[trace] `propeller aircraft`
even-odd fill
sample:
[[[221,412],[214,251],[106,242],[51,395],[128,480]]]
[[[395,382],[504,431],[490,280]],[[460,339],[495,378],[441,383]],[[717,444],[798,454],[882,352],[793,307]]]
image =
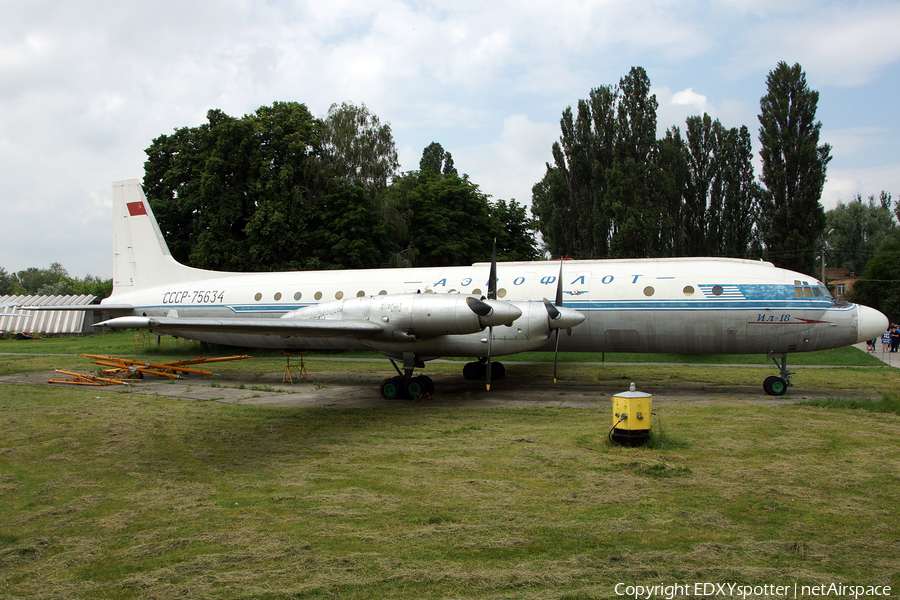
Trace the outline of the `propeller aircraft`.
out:
[[[490,383],[502,378],[505,368],[493,358],[533,350],[576,352],[633,352],[767,354],[780,370],[762,384],[767,394],[782,395],[790,385],[787,354],[835,348],[874,338],[887,328],[887,318],[875,309],[834,299],[821,281],[765,262],[724,258],[694,258],[512,262],[496,263],[496,250],[491,262],[467,266],[331,271],[236,273],[202,270],[182,265],[172,257],[137,178],[113,182],[114,251],[113,292],[99,307],[113,317],[97,325],[119,329],[140,329],[223,345],[281,349],[375,349],[391,360],[398,375],[382,381],[380,392],[384,398],[414,397],[435,391],[432,379],[414,372],[429,360],[447,356],[475,358],[463,367],[464,378]]]

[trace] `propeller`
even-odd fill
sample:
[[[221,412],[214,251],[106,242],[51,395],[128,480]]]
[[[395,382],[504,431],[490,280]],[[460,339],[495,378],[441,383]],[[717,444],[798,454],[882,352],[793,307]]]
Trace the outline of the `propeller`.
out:
[[[555,301],[555,305],[551,305],[545,298],[544,303],[551,321],[559,318],[561,314],[557,307],[563,307],[563,301],[562,279],[563,273],[563,262],[560,258],[560,265],[559,274],[557,280],[557,288]],[[556,334],[554,360],[553,381],[557,384],[557,365],[559,341],[559,328],[556,328]]]
[[[487,300],[497,300],[497,271],[496,248],[496,238],[494,238],[493,244],[491,264],[487,289]],[[491,349],[493,334],[493,325],[488,325],[488,333],[487,344],[488,344],[485,376],[486,386],[486,391],[490,391],[491,375]]]

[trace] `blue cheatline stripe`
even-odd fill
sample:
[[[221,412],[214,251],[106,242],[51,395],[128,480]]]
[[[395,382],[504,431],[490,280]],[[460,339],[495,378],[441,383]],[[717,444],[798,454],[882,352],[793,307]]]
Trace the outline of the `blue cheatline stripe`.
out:
[[[774,301],[763,303],[756,301],[733,301],[728,299],[712,301],[707,300],[687,301],[672,301],[668,300],[650,301],[573,301],[565,303],[565,306],[576,310],[587,311],[659,310],[670,311],[683,310],[692,311],[729,310],[762,311],[767,309],[774,310],[821,311],[833,308],[831,302],[802,302]]]

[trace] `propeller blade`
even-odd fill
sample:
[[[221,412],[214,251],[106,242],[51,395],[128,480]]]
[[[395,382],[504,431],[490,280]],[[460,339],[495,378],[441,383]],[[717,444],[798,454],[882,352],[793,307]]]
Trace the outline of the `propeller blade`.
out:
[[[550,303],[545,299],[545,306],[551,319],[558,319],[560,315],[558,308],[563,306],[563,261],[561,257],[556,293],[555,306],[552,313]],[[554,362],[553,381],[557,384],[557,368],[559,341],[559,328],[555,332],[556,338],[555,343]]]
[[[486,385],[486,391],[490,391],[491,375],[491,354],[492,334],[493,326],[490,326],[488,336],[488,347],[486,367],[485,375]]]
[[[481,317],[486,317],[490,315],[493,309],[490,305],[472,296],[466,298],[466,302],[472,312]]]
[[[497,271],[496,248],[496,238],[494,238],[490,271],[489,275],[489,279],[487,287],[487,300],[497,300]],[[488,349],[485,375],[486,385],[486,391],[490,391],[491,375],[491,349],[493,333],[493,325],[488,326]]]
[[[558,283],[556,292],[555,305],[558,307],[563,305],[563,290],[562,286],[563,276],[563,262],[561,258],[560,263],[560,268],[558,277],[557,282]]]
[[[487,299],[496,300],[497,298],[497,271],[496,248],[496,238],[494,238],[490,271],[487,289]]]
[[[547,311],[548,315],[551,320],[555,320],[559,318],[560,314],[561,314],[559,310],[545,298],[542,300]]]
[[[553,379],[554,383],[557,383],[557,359],[558,355],[559,337],[559,330],[557,329],[555,334],[556,336],[556,340],[554,358],[554,364]]]

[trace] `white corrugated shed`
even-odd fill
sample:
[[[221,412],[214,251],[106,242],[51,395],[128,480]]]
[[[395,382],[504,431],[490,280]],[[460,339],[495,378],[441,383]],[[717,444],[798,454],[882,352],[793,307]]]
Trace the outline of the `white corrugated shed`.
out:
[[[91,305],[97,297],[90,295],[79,295],[57,296],[22,295],[18,296],[0,296],[0,332],[10,331],[17,332],[57,334],[81,334],[85,327],[86,314],[88,318],[88,328],[93,321],[91,311],[75,310],[45,310],[35,311],[21,310],[20,306],[84,306]]]

